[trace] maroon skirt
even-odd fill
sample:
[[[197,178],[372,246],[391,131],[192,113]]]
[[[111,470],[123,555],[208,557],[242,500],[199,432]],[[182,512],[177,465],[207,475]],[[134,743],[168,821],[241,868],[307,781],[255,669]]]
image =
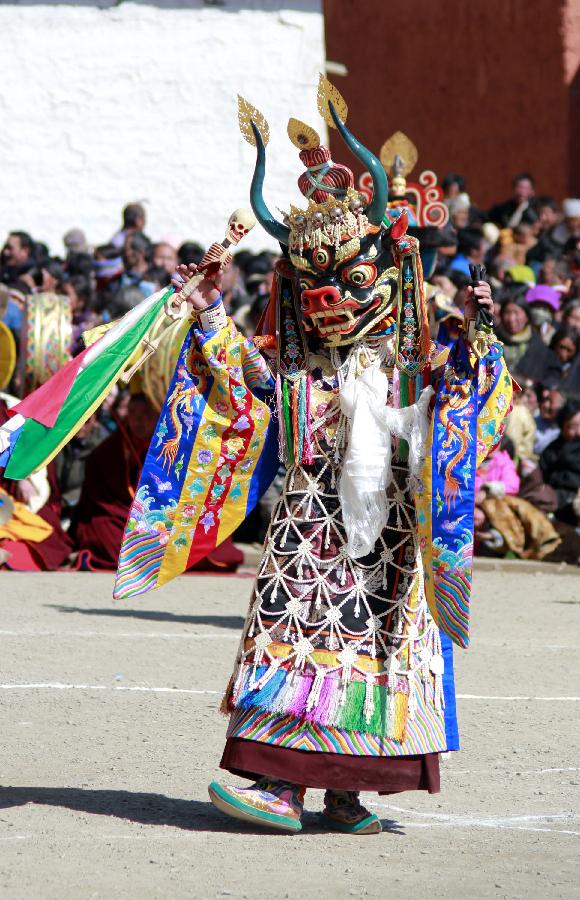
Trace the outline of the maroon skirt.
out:
[[[333,753],[305,751],[280,747],[240,738],[227,738],[220,766],[233,774],[253,780],[265,776],[312,788],[377,792],[382,795],[414,790],[424,790],[430,793],[439,793],[440,787],[439,753],[410,756],[388,757],[347,756]]]

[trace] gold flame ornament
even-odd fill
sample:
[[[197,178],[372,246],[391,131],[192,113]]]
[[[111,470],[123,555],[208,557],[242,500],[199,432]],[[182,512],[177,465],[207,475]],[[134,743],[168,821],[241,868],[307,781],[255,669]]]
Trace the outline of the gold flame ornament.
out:
[[[336,128],[335,124],[330,113],[328,103],[332,102],[339,117],[344,124],[347,121],[348,109],[346,102],[336,87],[322,74],[320,74],[318,90],[318,109],[320,114],[329,127]]]
[[[416,164],[418,159],[418,152],[416,147],[412,141],[402,131],[397,131],[382,145],[379,156],[382,164],[387,173],[392,177],[398,175],[401,177],[405,177],[412,171]]]
[[[300,150],[306,150],[315,149],[320,146],[320,137],[314,128],[295,118],[290,118],[287,127],[287,133],[292,143]]]
[[[246,141],[253,146],[256,146],[256,140],[254,132],[252,128],[252,122],[257,128],[261,136],[264,146],[268,145],[270,134],[270,129],[267,121],[261,112],[246,100],[238,94],[238,118],[240,130]]]

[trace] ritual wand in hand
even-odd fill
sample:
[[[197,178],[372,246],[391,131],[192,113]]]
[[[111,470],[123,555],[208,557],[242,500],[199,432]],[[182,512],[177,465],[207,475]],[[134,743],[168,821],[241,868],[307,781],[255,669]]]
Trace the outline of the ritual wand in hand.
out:
[[[492,332],[494,327],[494,321],[492,313],[479,305],[475,323],[476,331]],[[474,289],[478,286],[479,282],[485,280],[486,270],[484,266],[479,264],[470,264],[469,267],[472,280],[472,286]]]
[[[187,300],[205,278],[211,278],[224,269],[232,261],[232,255],[229,248],[233,245],[237,245],[242,238],[246,236],[256,223],[256,219],[250,209],[241,208],[234,211],[228,221],[225,238],[219,243],[213,243],[207,251],[194,274],[190,277],[179,291],[171,295],[165,303],[165,314],[174,320],[183,316],[187,308]]]
[[[164,315],[175,322],[186,315],[188,311],[188,299],[205,279],[213,279],[232,261],[230,247],[235,246],[254,227],[256,220],[251,210],[241,208],[234,211],[228,220],[225,237],[222,242],[216,242],[211,245],[193,274],[184,282],[180,289],[169,294],[164,304]],[[144,363],[158,350],[161,342],[171,336],[173,332],[170,327],[163,330],[155,339],[150,339],[148,335],[141,341],[140,355],[130,368],[122,374],[122,380],[127,384]],[[213,286],[217,292],[217,286]]]

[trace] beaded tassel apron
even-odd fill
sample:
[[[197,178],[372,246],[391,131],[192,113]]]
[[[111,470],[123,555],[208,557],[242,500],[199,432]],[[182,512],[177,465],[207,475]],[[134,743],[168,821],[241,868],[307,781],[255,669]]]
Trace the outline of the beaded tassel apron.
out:
[[[339,407],[338,390],[344,377],[359,374],[366,365],[381,365],[390,376],[394,353],[392,339],[384,338],[355,346],[342,366],[339,358],[311,355],[312,464],[299,463],[288,469],[284,489],[272,518],[236,666],[225,700],[225,708],[233,713],[228,735],[292,748],[363,755],[403,755],[435,752],[446,749],[442,682],[442,660],[439,634],[426,605],[412,493],[406,463],[395,463],[393,481],[388,492],[389,520],[371,555],[356,560],[349,557],[337,489],[346,439],[345,426]]]

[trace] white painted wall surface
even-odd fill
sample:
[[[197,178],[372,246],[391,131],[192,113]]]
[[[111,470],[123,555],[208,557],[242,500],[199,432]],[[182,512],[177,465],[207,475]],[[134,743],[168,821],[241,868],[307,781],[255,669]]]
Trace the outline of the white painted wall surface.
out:
[[[259,0],[245,3],[226,0],[224,6],[206,6],[199,0],[190,2],[122,3],[113,7],[83,1],[71,4],[0,4],[0,242],[8,230],[26,230],[49,245],[53,252],[62,252],[62,235],[72,226],[82,227],[93,244],[105,243],[120,226],[120,210],[127,201],[145,200],[148,213],[147,232],[154,240],[168,232],[206,244],[223,236],[225,220],[235,207],[247,204],[255,153],[238,131],[236,94],[242,94],[263,112],[271,125],[266,184],[266,202],[284,208],[301,197],[295,183],[302,167],[285,131],[289,116],[301,117],[326,135],[316,108],[316,86],[325,58],[321,0]],[[276,245],[257,227],[244,245],[255,250]]]

